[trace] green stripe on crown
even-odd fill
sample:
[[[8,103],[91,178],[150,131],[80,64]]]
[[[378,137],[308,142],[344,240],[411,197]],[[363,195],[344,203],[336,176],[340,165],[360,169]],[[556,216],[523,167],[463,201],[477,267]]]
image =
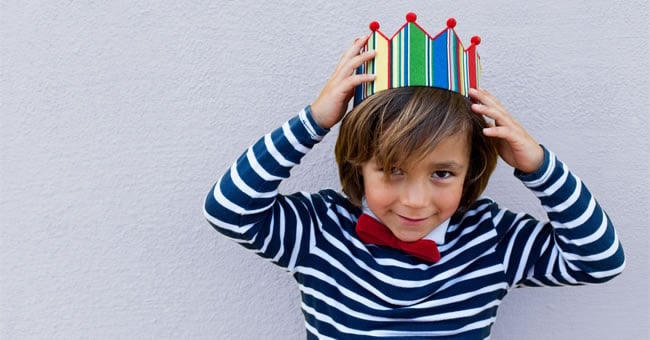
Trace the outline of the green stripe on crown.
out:
[[[409,37],[408,45],[409,53],[409,85],[414,86],[427,86],[426,75],[426,52],[428,36],[416,25],[412,23],[408,23]]]

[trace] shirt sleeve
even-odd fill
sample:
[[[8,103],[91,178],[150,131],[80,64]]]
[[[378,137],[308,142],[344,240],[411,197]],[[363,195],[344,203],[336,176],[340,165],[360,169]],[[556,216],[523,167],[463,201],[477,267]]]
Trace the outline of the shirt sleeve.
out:
[[[503,248],[505,272],[510,286],[552,286],[575,285],[605,282],[620,274],[626,265],[623,249],[610,219],[580,179],[569,171],[567,167],[552,153],[544,147],[545,161],[541,168],[534,173],[528,175],[515,170],[515,175],[537,196],[547,214],[548,221],[538,221],[528,215],[503,212],[498,215],[498,228],[507,229]]]
[[[278,128],[263,137],[245,151],[217,182],[207,196],[204,203],[204,214],[207,220],[216,230],[277,264],[290,270],[295,266],[299,256],[309,248],[310,236],[314,231],[313,196],[301,193],[286,196],[279,194],[278,189],[281,181],[289,177],[290,171],[324,136],[329,131],[320,127],[314,120],[308,106],[297,115]]]

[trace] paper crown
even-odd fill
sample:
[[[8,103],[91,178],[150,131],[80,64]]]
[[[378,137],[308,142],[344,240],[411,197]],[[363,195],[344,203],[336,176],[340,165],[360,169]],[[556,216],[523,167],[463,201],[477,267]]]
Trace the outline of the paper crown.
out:
[[[360,66],[357,70],[358,74],[375,74],[375,81],[359,85],[355,90],[354,106],[375,93],[388,89],[412,86],[420,86],[442,88],[468,96],[468,88],[477,88],[479,84],[481,65],[476,46],[480,44],[480,38],[476,36],[472,37],[470,46],[465,50],[454,29],[457,21],[453,18],[448,19],[446,28],[433,37],[415,22],[417,18],[415,13],[410,12],[406,16],[407,21],[390,39],[379,30],[379,24],[375,21],[369,25],[372,32],[364,49],[377,51],[374,59]]]

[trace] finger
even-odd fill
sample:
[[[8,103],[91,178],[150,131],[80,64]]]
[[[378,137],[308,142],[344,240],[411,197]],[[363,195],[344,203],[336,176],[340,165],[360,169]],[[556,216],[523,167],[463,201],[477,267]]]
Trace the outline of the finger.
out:
[[[507,127],[501,126],[497,126],[493,124],[490,124],[489,127],[483,129],[483,134],[489,137],[499,138],[508,140],[508,138],[507,138],[510,134],[510,129]]]
[[[497,122],[497,125],[506,125],[506,117],[510,116],[502,108],[491,105],[480,103],[482,104],[472,104],[471,108],[475,113],[483,115]]]
[[[341,96],[347,102],[347,97],[353,95],[355,87],[365,83],[374,81],[376,75],[372,74],[359,74],[357,75],[352,75],[346,78],[339,82],[337,87],[333,89],[332,94],[337,96]]]
[[[362,53],[350,59],[346,66],[353,71],[363,64],[371,60],[375,57],[377,51],[373,50],[369,50]]]
[[[374,81],[375,77],[373,74],[360,74],[358,75],[353,75],[343,80],[340,84],[339,91],[339,95],[343,95],[341,97],[343,105],[347,107],[347,104],[354,94],[354,88],[364,83]]]
[[[372,74],[357,74],[351,76],[346,79],[346,88],[353,88],[363,83],[374,81],[376,75]]]
[[[511,148],[515,149],[519,148],[519,147],[524,140],[524,138],[518,134],[509,127],[505,126],[494,126],[493,126],[483,129],[483,134],[488,137],[494,138],[503,142],[507,143]]]
[[[343,55],[341,59],[346,60],[360,54],[361,51],[366,44],[370,36],[371,35],[364,35],[364,36],[357,38],[351,47],[346,50]]]
[[[376,53],[374,50],[370,50],[356,56],[355,56],[346,62],[340,65],[336,71],[333,77],[337,79],[342,80],[351,75],[355,73],[358,67],[367,62],[375,57]]]
[[[488,91],[484,89],[480,88],[479,87],[478,91],[482,96],[484,101],[489,104],[501,106],[502,105],[498,99]]]
[[[487,105],[497,106],[501,106],[501,104],[495,96],[494,96],[486,90],[480,88],[478,89],[470,88],[469,93],[470,97],[479,103],[481,103]]]
[[[496,103],[492,100],[488,98],[486,103],[472,104],[471,108],[474,112],[482,115],[495,121],[497,125],[501,126],[502,125],[516,127],[520,125],[499,102],[495,99]]]
[[[344,73],[348,73],[346,65],[350,60],[356,56],[363,55],[365,51],[362,50],[368,40],[369,36],[362,36],[364,37],[357,38],[352,46],[345,51],[341,57],[335,68],[334,73],[335,74],[342,72],[342,69],[345,69]]]
[[[492,124],[482,130],[485,136],[492,137],[502,139],[506,141],[514,147],[516,145],[532,144],[536,145],[537,143],[527,132],[522,126],[521,127],[516,121],[514,125],[504,125]]]
[[[370,35],[366,34],[359,38],[355,39],[355,41],[351,49],[353,51],[359,51],[366,46],[368,41],[370,37]]]

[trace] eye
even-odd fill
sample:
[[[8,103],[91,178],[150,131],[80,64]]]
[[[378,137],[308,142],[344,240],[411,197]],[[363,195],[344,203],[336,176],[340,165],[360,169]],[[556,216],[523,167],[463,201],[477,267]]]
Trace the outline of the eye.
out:
[[[439,170],[441,171],[437,171],[433,172],[432,177],[438,179],[446,179],[454,176],[454,173],[453,173],[449,171]]]
[[[403,170],[399,168],[394,167],[392,168],[391,169],[391,175],[395,176],[399,176],[404,174]]]
[[[402,169],[396,167],[392,167],[390,171],[390,176],[400,176],[404,174],[404,173]],[[384,172],[384,168],[379,168],[378,171],[383,172]]]

